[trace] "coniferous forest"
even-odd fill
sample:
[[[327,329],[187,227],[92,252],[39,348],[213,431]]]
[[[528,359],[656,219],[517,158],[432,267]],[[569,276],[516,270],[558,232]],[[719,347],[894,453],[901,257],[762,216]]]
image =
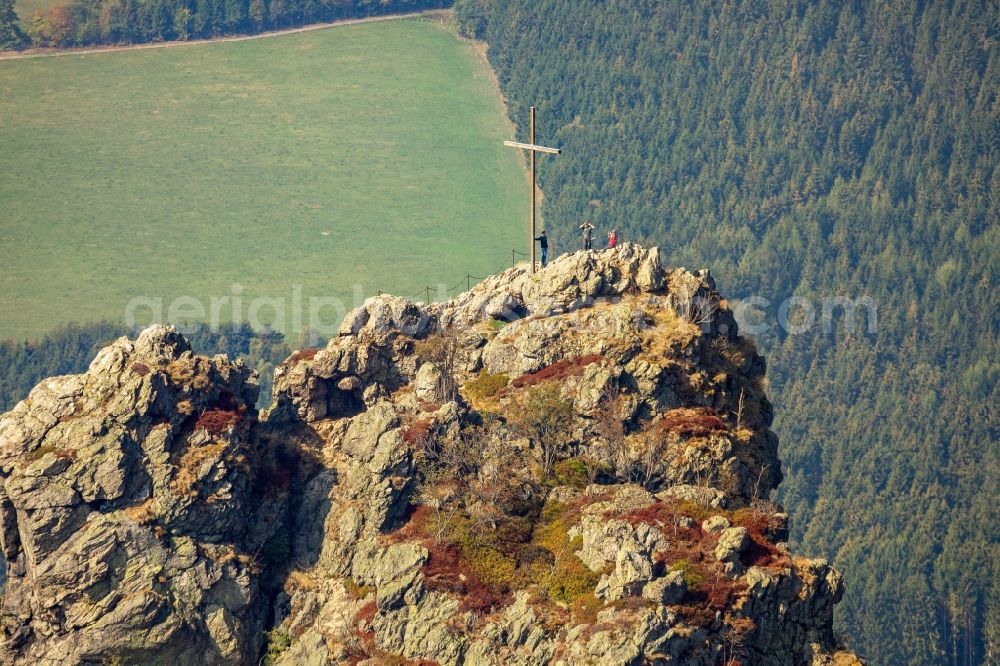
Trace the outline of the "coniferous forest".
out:
[[[779,498],[793,518],[793,546],[798,553],[828,557],[846,573],[847,593],[838,610],[838,628],[845,642],[875,664],[988,664],[1000,659],[1000,554],[997,502],[1000,498],[1000,296],[1000,7],[990,0],[929,2],[722,0],[458,0],[456,11],[463,31],[484,39],[521,136],[525,137],[528,106],[538,106],[539,142],[564,148],[563,155],[539,160],[544,218],[557,251],[578,247],[577,225],[592,219],[599,235],[615,227],[625,239],[660,245],[670,265],[711,268],[723,293],[755,304],[746,316],[768,330],[755,335],[767,356],[784,476]],[[250,0],[72,0],[25,30],[35,44],[62,45],[203,37],[383,11],[438,6],[437,2]],[[55,372],[79,372],[102,344],[124,332],[113,325],[65,328],[39,343],[0,344],[0,409],[8,409],[38,380]],[[264,370],[288,353],[278,338],[242,333],[193,341],[197,350],[251,356]],[[850,331],[844,307],[834,310],[830,327],[822,325],[823,298],[875,302],[874,331],[863,307]],[[26,41],[8,0],[0,0],[0,48]],[[781,305],[798,296],[789,327],[779,325]]]
[[[838,628],[847,644],[877,664],[983,664],[1000,660],[1000,526],[997,519],[1000,425],[1000,297],[1000,6],[990,0],[925,2],[590,0],[461,0],[455,5],[462,30],[484,39],[521,136],[525,136],[528,106],[538,106],[539,142],[564,148],[561,156],[539,160],[545,222],[559,249],[576,248],[579,223],[590,218],[600,234],[616,227],[624,238],[660,245],[671,265],[711,268],[723,292],[739,299],[760,298],[747,318],[770,329],[756,335],[767,355],[785,477],[779,497],[793,518],[793,545],[800,553],[827,556],[846,572],[848,591],[838,611]],[[852,333],[843,309],[833,310],[828,331],[822,326],[822,298],[871,298],[878,310],[873,333],[861,308]],[[781,304],[794,295],[814,307],[812,326],[802,300],[792,309],[791,326],[778,326]]]

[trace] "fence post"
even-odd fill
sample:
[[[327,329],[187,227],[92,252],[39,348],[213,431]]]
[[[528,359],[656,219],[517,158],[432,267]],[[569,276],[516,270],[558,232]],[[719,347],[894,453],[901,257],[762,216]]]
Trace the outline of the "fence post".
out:
[[[430,303],[430,288],[431,287],[427,286],[425,287],[426,293],[426,300],[425,302],[428,306]]]
[[[471,275],[467,274],[467,291],[470,291],[471,289]]]

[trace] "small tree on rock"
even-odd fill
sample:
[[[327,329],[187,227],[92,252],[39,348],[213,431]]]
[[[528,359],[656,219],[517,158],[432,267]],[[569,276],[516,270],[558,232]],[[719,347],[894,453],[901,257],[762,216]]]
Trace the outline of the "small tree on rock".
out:
[[[523,436],[528,437],[539,450],[542,473],[544,477],[549,477],[555,464],[571,439],[574,416],[573,401],[562,397],[559,385],[555,383],[532,386],[524,393],[517,412],[511,419],[512,424]]]
[[[624,397],[616,393],[604,395],[597,409],[593,429],[598,438],[591,446],[591,459],[607,462],[618,481],[629,481],[632,458],[626,436],[625,422],[628,417],[628,404]]]

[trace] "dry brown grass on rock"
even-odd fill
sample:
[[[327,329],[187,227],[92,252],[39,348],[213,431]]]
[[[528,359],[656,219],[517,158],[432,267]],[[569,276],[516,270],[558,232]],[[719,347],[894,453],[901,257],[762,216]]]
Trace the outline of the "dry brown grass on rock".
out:
[[[179,385],[187,383],[192,379],[195,373],[195,367],[193,359],[189,358],[182,358],[171,361],[165,369],[167,374],[173,383]]]
[[[153,498],[148,498],[143,504],[126,507],[123,511],[126,516],[141,526],[151,523],[155,517],[155,513],[153,509]]]
[[[215,442],[204,446],[190,447],[185,451],[178,462],[177,469],[171,484],[173,492],[180,496],[189,495],[193,496],[197,494],[193,489],[199,478],[199,469],[205,461],[215,458],[225,450],[227,445],[222,442]]]
[[[677,350],[685,347],[700,335],[700,328],[679,316],[671,307],[646,307],[644,313],[652,325],[642,332],[642,347],[643,351],[639,358],[654,362],[659,362],[667,360],[675,356]]]
[[[284,591],[291,594],[297,591],[305,591],[310,592],[318,589],[318,584],[311,573],[308,573],[298,569],[294,569],[289,572],[284,584]]]
[[[28,461],[35,461],[40,459],[50,453],[63,460],[75,460],[77,455],[75,450],[65,449],[49,445],[43,445],[31,451],[28,455]]]
[[[285,361],[281,365],[285,367],[293,366],[302,361],[308,361],[314,359],[317,354],[320,350],[319,348],[308,348],[296,351]]]

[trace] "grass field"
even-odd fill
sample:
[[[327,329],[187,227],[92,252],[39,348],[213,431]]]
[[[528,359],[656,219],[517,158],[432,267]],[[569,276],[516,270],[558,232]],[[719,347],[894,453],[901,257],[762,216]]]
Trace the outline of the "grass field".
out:
[[[261,40],[144,51],[0,62],[0,338],[37,336],[64,322],[123,318],[127,303],[137,295],[162,299],[164,315],[176,297],[192,297],[208,310],[211,298],[240,295],[244,310],[254,297],[285,298],[285,332],[299,331],[291,306],[297,284],[302,297],[339,297],[350,307],[358,290],[367,298],[380,290],[410,296],[426,285],[451,287],[468,273],[480,277],[509,265],[512,246],[521,249],[527,180],[516,152],[501,146],[510,131],[484,65],[449,31],[430,21],[415,19],[328,29]],[[335,309],[324,307],[322,320],[328,324]],[[219,309],[222,320],[232,315],[231,304]]]

